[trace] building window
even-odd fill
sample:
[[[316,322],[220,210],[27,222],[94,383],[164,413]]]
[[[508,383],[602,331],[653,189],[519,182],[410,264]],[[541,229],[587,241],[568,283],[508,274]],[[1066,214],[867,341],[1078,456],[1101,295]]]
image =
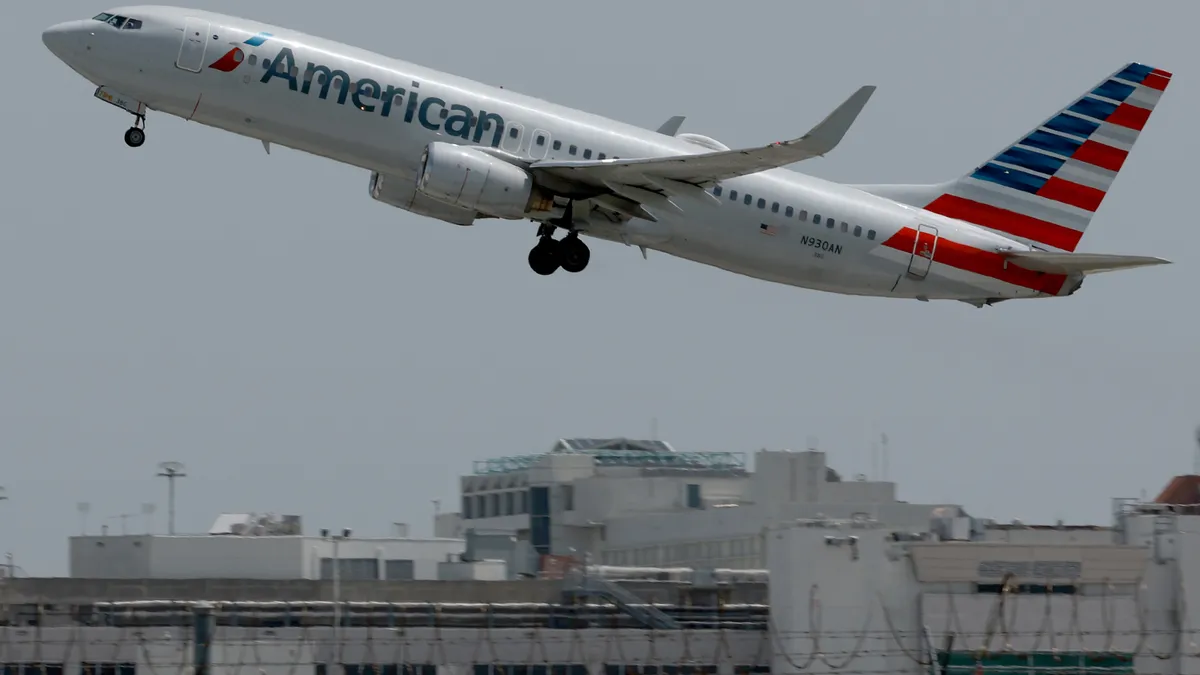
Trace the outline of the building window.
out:
[[[462,498],[462,515],[464,520],[472,519],[472,499],[469,495]]]
[[[519,491],[519,514],[525,514],[529,513],[529,508],[528,501],[529,493],[527,490]]]
[[[573,485],[564,485],[561,487],[563,502],[563,511],[574,511],[574,494]]]
[[[505,506],[504,515],[513,515],[515,512],[515,492],[509,491],[504,494]]]
[[[477,495],[476,498],[474,518],[485,518],[489,517],[486,507],[486,495]]]
[[[551,529],[549,487],[530,487],[530,542],[536,553],[543,555],[551,554],[551,540],[550,535]]]
[[[339,576],[341,580],[379,580],[379,561],[375,558],[339,558],[338,563]],[[333,558],[320,558],[320,579],[327,580],[333,578]]]
[[[698,484],[686,484],[686,504],[687,508],[697,509],[701,508],[701,486]]]
[[[413,560],[385,560],[385,578],[388,580],[415,580],[415,568]]]

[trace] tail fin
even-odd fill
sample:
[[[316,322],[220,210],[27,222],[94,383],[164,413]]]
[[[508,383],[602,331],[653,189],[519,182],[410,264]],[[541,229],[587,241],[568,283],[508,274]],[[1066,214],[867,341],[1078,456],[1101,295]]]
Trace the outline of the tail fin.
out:
[[[976,224],[1036,246],[1074,251],[1172,77],[1170,72],[1132,62],[1102,80],[1090,90],[966,176],[944,184],[924,186],[859,185],[862,190]]]

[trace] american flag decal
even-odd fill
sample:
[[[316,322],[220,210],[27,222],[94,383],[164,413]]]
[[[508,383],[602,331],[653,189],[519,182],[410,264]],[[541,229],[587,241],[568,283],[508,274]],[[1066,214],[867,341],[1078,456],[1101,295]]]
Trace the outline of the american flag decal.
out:
[[[777,229],[775,226],[764,223],[760,225],[760,232],[769,236],[773,236],[777,233]]]

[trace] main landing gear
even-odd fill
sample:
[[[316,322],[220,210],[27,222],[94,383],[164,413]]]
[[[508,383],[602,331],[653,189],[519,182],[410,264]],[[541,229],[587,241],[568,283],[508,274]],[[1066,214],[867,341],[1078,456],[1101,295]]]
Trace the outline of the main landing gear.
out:
[[[552,274],[560,268],[569,273],[578,273],[586,268],[590,259],[590,249],[579,237],[578,232],[573,229],[573,202],[569,202],[563,217],[540,225],[537,234],[539,241],[529,253],[528,260],[531,269],[538,274],[543,276]],[[560,240],[553,239],[553,234],[556,227],[568,228],[568,234]]]
[[[136,148],[141,146],[145,140],[145,134],[144,130],[145,124],[145,115],[136,115],[134,126],[127,130],[124,135],[124,141],[130,147]]]

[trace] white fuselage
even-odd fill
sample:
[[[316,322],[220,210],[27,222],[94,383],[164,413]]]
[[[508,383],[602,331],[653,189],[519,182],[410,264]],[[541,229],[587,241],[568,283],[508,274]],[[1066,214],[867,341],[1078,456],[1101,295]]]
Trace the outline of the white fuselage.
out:
[[[631,158],[711,152],[713,148],[272,25],[198,10],[148,6],[108,10],[143,21],[139,31],[121,31],[91,19],[62,25],[47,32],[46,42],[53,52],[88,80],[160,111],[220,129],[318,155],[385,175],[391,184],[415,182],[426,146],[434,141],[483,146],[525,159]],[[1074,290],[1079,279],[1059,279],[1049,284],[1006,276],[994,251],[1030,248],[1025,244],[976,226],[783,168],[727,180],[710,190],[719,200],[692,199],[681,203],[681,211],[655,211],[658,221],[586,219],[584,235],[637,245],[760,279],[843,294],[978,301],[1065,294]],[[494,114],[504,121],[487,127],[479,123]],[[323,80],[341,70],[349,82]],[[271,34],[256,46],[253,35]]]

